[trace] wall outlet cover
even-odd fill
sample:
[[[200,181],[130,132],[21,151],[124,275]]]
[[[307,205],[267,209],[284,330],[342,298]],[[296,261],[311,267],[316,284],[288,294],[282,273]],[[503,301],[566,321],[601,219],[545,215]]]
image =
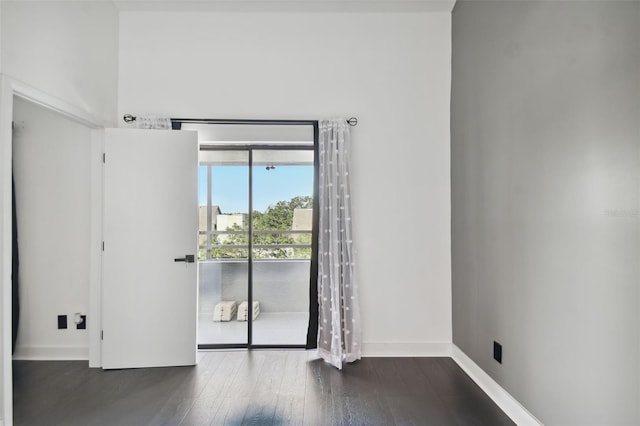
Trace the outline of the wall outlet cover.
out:
[[[58,315],[57,319],[58,323],[58,329],[67,329],[67,316],[65,315]]]
[[[86,315],[81,315],[81,319],[82,321],[76,325],[77,329],[82,329],[82,330],[86,329],[87,323],[86,319]]]
[[[493,353],[493,357],[498,363],[502,364],[502,345],[494,340]]]

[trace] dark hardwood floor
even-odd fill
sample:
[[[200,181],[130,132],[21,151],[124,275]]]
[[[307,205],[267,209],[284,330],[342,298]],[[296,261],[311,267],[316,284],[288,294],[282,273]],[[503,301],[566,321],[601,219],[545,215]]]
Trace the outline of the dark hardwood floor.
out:
[[[312,351],[230,351],[225,352],[199,352],[199,365],[192,367],[162,368],[106,371],[88,368],[86,362],[77,361],[51,362],[14,361],[14,425],[128,425],[288,425],[513,425],[510,420],[450,358],[367,358],[345,367],[341,372],[318,359]]]

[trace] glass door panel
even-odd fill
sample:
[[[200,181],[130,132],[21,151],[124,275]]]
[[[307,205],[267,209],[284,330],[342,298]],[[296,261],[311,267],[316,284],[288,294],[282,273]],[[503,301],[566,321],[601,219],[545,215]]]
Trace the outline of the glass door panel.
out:
[[[199,271],[198,344],[201,349],[211,345],[248,345],[248,325],[246,319],[242,314],[242,302],[246,307],[248,299],[249,251],[249,225],[248,221],[249,203],[249,151],[200,151],[199,183]]]
[[[264,150],[254,149],[253,153],[252,172],[252,184],[253,207],[252,211],[253,301],[254,320],[252,326],[252,345],[305,345],[309,314],[309,292],[313,195],[313,150]]]

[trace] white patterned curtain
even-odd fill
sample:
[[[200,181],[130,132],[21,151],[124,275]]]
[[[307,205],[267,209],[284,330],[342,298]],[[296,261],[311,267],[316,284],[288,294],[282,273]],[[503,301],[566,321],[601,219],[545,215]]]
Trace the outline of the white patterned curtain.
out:
[[[339,120],[324,120],[319,122],[319,207],[318,272],[319,322],[318,333],[318,354],[340,370],[344,362],[352,362],[361,358],[361,348],[360,323],[352,239],[350,191],[349,179],[350,145],[349,126],[343,118]]]
[[[172,126],[171,119],[166,117],[145,117],[138,116],[136,119],[136,124],[137,128],[144,129],[166,129],[171,130]]]

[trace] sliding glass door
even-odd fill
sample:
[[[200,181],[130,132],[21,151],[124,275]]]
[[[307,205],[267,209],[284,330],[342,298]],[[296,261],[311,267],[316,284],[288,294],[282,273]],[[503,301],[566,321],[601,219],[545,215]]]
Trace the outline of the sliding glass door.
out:
[[[305,345],[309,314],[309,289],[311,250],[311,237],[313,198],[313,150],[253,150],[253,179],[252,260],[253,274],[252,279],[254,304],[261,310],[253,324],[252,343],[258,345]]]
[[[199,292],[198,345],[214,344],[242,346],[247,345],[248,328],[247,321],[237,321],[239,305],[248,301],[249,249],[249,151],[209,151],[200,155],[199,180]]]
[[[226,141],[201,143],[199,187],[200,220],[198,345],[200,349],[239,347],[304,347],[307,341],[312,258],[315,254],[311,244],[314,201],[314,142],[308,139],[302,143],[278,143],[259,141],[232,143]]]

